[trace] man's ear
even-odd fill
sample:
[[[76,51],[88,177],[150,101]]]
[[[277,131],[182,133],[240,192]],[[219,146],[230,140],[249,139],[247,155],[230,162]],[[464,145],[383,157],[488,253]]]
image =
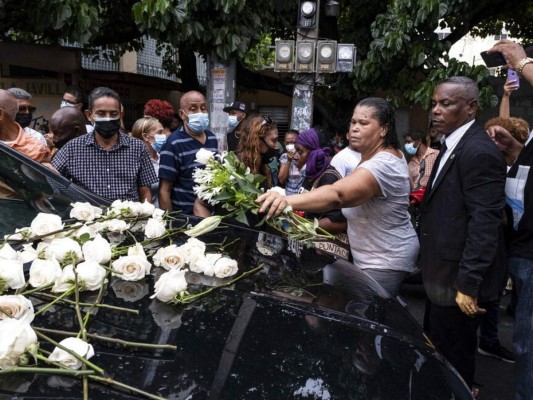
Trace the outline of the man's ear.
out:
[[[472,99],[469,103],[468,105],[469,109],[468,108],[469,115],[474,115],[477,113],[478,107],[479,105],[477,100],[476,99]]]
[[[92,118],[91,111],[87,109],[84,112],[84,113],[86,117],[89,121],[94,122]]]

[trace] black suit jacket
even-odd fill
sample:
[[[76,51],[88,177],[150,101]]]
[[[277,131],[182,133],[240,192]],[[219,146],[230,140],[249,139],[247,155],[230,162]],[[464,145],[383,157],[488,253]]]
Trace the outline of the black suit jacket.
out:
[[[484,130],[474,122],[461,139],[450,155],[433,185],[426,192],[421,205],[420,230],[420,242],[421,246],[420,259],[423,280],[426,292],[431,302],[443,306],[456,306],[455,298],[457,290],[472,297],[477,298],[479,302],[495,300],[499,297],[505,273],[505,261],[502,222],[505,203],[505,193],[506,166],[503,156]],[[435,165],[429,183],[433,182],[437,169]]]

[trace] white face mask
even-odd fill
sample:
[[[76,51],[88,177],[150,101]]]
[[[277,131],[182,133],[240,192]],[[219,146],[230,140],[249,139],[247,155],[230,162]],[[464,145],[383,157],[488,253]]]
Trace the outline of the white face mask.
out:
[[[235,129],[238,125],[240,121],[239,121],[237,116],[231,115],[229,115],[228,120],[228,125],[230,129]]]
[[[407,154],[410,155],[416,155],[417,151],[417,148],[414,147],[413,143],[405,143],[404,148]]]

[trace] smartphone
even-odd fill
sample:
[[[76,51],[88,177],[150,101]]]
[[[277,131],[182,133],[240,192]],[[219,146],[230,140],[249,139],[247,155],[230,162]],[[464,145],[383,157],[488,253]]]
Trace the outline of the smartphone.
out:
[[[504,57],[503,56],[500,52],[487,53],[487,51],[484,51],[480,53],[480,54],[487,67],[497,67],[502,66],[507,64]]]
[[[513,87],[519,87],[520,85],[519,77],[517,72],[516,71],[512,69],[508,69],[507,76],[507,81],[509,82],[513,81]]]

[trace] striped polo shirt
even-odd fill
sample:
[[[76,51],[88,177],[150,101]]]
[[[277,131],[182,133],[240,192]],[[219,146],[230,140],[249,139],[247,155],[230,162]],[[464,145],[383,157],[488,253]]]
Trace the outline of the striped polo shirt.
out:
[[[171,134],[165,143],[160,154],[159,174],[158,178],[173,182],[171,197],[173,211],[180,211],[186,214],[193,214],[193,206],[196,196],[193,190],[194,182],[192,175],[195,168],[201,167],[204,165],[195,162],[197,152],[202,148],[216,153],[218,149],[218,143],[214,134],[211,131],[205,130],[206,140],[204,144],[187,134],[182,126]]]

